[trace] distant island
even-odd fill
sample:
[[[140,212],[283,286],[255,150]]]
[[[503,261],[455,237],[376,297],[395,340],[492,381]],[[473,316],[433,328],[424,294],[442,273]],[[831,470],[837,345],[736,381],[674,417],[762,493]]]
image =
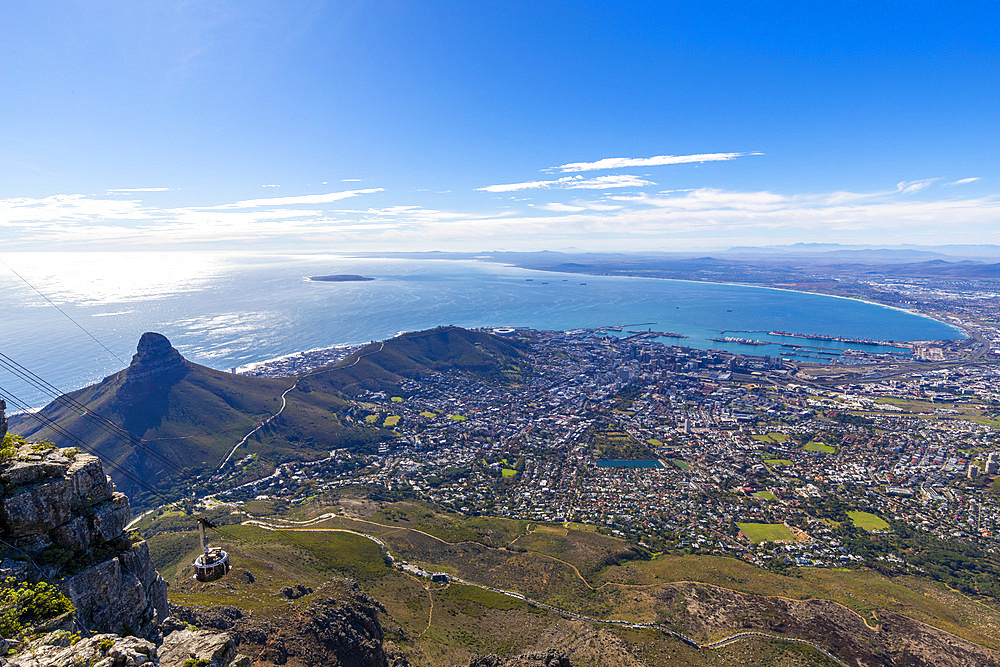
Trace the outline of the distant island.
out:
[[[373,278],[359,275],[349,274],[333,274],[335,275],[317,276],[308,277],[310,281],[331,282],[344,282],[367,281],[371,281],[376,280]]]

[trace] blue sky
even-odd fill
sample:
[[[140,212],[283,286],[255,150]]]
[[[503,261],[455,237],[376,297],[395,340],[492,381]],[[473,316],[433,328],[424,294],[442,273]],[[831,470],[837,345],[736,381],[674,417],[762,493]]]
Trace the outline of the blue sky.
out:
[[[246,248],[330,250],[680,250],[798,242],[885,243],[992,243],[999,216],[1000,10],[987,2],[498,2],[368,1],[312,2],[81,0],[13,4],[0,27],[0,237],[9,249]]]

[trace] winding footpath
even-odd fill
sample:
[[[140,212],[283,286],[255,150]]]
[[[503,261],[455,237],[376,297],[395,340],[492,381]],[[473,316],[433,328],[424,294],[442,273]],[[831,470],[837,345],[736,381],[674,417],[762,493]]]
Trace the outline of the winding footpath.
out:
[[[258,424],[249,432],[232,448],[224,459],[216,469],[216,475],[224,468],[238,448],[245,444],[247,440],[282,414],[287,406],[287,394],[296,389],[300,381],[324,369],[320,368],[296,377],[292,385],[285,390],[280,396],[281,404],[280,408],[272,415]],[[350,368],[356,365],[363,358],[379,352],[384,348],[384,342],[380,342],[378,349],[359,355],[351,364],[339,368]]]
[[[229,461],[238,448],[246,443],[248,439],[282,414],[287,405],[287,394],[297,388],[298,383],[301,378],[296,378],[294,383],[280,395],[281,403],[279,410],[265,420],[257,424],[255,428],[246,434],[229,452],[225,458],[217,468],[217,472],[221,470]]]
[[[655,629],[672,636],[692,647],[702,650],[712,650],[722,648],[737,641],[756,638],[800,644],[812,647],[842,667],[850,666],[821,645],[807,640],[774,635],[757,631],[746,631],[734,634],[707,644],[700,643],[677,630],[661,623],[653,622],[637,622],[621,620],[593,618],[535,600],[515,591],[506,590],[467,580],[453,575],[448,575],[449,582],[470,586],[517,599],[537,608],[545,609],[569,618],[593,623],[633,629]],[[326,513],[305,521],[281,520],[283,525],[257,519],[248,519],[241,524],[255,526],[269,531],[312,532],[331,532],[348,533],[371,540],[384,550],[393,563],[402,562],[393,555],[384,541],[370,534],[343,528],[317,528],[312,526],[326,520],[341,516],[334,513]],[[395,528],[374,522],[354,518],[350,520],[372,524],[385,528]],[[447,544],[454,544],[415,529],[409,529]]]
[[[806,645],[815,649],[842,667],[849,666],[822,646],[808,640],[786,637],[755,631],[745,631],[728,636],[711,643],[703,644],[673,628],[658,622],[639,622],[589,617],[530,598],[518,592],[497,588],[449,575],[449,582],[470,586],[517,599],[537,608],[545,609],[568,618],[599,624],[635,629],[655,629],[674,637],[692,647],[703,650],[719,649],[740,640],[758,638]],[[241,523],[271,531],[296,531],[349,533],[372,541],[384,550],[393,563],[402,562],[393,555],[384,541],[371,534],[344,528],[314,528],[315,524],[338,517],[336,513],[326,513],[305,521],[280,520],[283,525],[257,519],[249,519]],[[242,446],[255,434],[281,415],[287,407],[287,395],[297,388],[299,382],[320,370],[318,369],[297,377],[293,383],[280,395],[281,406],[274,414],[259,423],[234,446],[216,469],[216,476],[220,473],[238,449]],[[533,552],[559,562],[571,568],[587,587],[594,590],[575,566],[561,559],[538,552]],[[363,358],[379,352],[385,347],[382,341],[377,349],[360,355],[350,364],[340,368],[352,368]],[[281,475],[280,465],[272,475],[241,485],[237,488],[249,487]],[[454,544],[426,532],[412,528],[408,529],[445,544]],[[363,519],[351,519],[360,522],[367,523],[388,529],[396,528]],[[130,526],[137,523],[152,510],[130,521]],[[433,617],[429,616],[426,632]],[[222,492],[205,498],[214,498]],[[433,615],[433,597],[431,597],[432,611]]]

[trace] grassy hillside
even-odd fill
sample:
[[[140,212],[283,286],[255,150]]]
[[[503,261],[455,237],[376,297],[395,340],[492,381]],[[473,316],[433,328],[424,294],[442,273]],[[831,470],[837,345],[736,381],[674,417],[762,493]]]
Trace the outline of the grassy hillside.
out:
[[[134,477],[167,493],[190,476],[214,471],[235,444],[258,424],[280,410],[280,394],[291,385],[292,379],[266,379],[229,374],[184,361],[184,374],[166,383],[153,376],[149,390],[139,401],[127,400],[122,391],[128,370],[117,373],[97,384],[66,395],[71,399],[88,406],[88,411],[112,421],[145,443],[142,449],[66,402],[54,401],[41,412],[115,465],[107,468],[119,489],[130,495],[137,507],[155,499],[129,477]],[[266,467],[285,460],[318,458],[334,447],[361,446],[379,436],[375,430],[352,427],[344,423],[342,414],[349,406],[345,400],[329,396],[299,396],[276,421],[253,437],[239,455],[257,454],[257,465]],[[72,445],[62,434],[32,420],[21,420],[14,428],[30,439],[49,439],[60,445]]]
[[[521,382],[531,373],[525,350],[520,343],[487,333],[448,326],[425,331],[408,333],[386,341],[370,344],[335,365],[314,373],[300,383],[300,391],[332,391],[352,394],[366,389],[387,390],[395,388],[401,379],[416,377],[432,372],[461,372],[487,382],[516,384]]]
[[[663,622],[707,643],[744,629],[815,640],[845,658],[858,657],[864,665],[919,633],[931,633],[921,640],[940,646],[967,641],[997,649],[1000,613],[937,584],[909,577],[890,579],[873,572],[803,568],[800,576],[792,577],[766,571],[734,559],[715,556],[656,556],[586,527],[459,515],[419,502],[374,503],[369,499],[344,497],[333,507],[316,500],[299,507],[257,501],[240,508],[287,527],[273,532],[252,526],[228,527],[214,541],[228,545],[235,557],[234,574],[212,585],[192,582],[189,564],[195,553],[193,534],[160,534],[150,538],[151,552],[169,581],[172,602],[205,607],[229,603],[262,615],[298,614],[298,604],[279,598],[280,588],[300,583],[317,588],[334,576],[351,576],[387,608],[382,620],[388,637],[418,665],[462,665],[472,653],[497,652],[505,654],[556,647],[570,652],[574,665],[714,664],[834,664],[814,649],[767,639],[744,641],[715,650],[695,649],[658,631],[629,629],[590,623],[469,585],[433,583],[388,567],[377,544],[355,533],[378,536],[395,556],[433,571],[449,572],[469,581],[523,593],[533,599],[596,618]],[[303,527],[290,522],[329,511],[338,516]]]

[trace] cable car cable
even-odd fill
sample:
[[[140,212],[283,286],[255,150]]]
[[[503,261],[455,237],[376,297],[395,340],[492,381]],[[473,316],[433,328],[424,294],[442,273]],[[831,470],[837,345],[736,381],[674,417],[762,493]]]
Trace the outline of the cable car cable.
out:
[[[181,500],[172,501],[161,493],[123,468],[115,462],[98,453],[93,447],[74,434],[70,433],[66,427],[39,413],[31,410],[29,406],[14,394],[0,387],[0,391],[11,397],[11,403],[48,428],[101,459],[138,487],[161,498],[166,501],[167,506],[176,506]],[[100,425],[105,423],[114,428],[116,433],[125,437],[144,452],[152,454],[165,463],[173,467],[179,472],[184,473],[186,469],[170,461],[128,432],[101,416],[87,411],[102,421],[96,422]],[[37,381],[51,387],[51,391],[58,392],[58,389],[26,368],[10,360],[16,366],[24,369],[23,373],[38,377]],[[87,406],[63,394],[58,398],[63,398],[75,407],[86,410]],[[10,372],[15,372],[5,365],[3,359],[11,359],[0,352],[0,364]],[[228,535],[217,527],[212,526],[217,532],[232,539],[236,539],[232,534]],[[35,384],[29,378],[21,377],[26,381]]]
[[[105,417],[96,412],[88,405],[76,400],[52,385],[36,374],[4,354],[0,352],[0,366],[20,379],[39,390],[52,396],[56,402],[61,402],[78,411],[97,425],[114,434],[120,436],[139,449],[179,472],[183,472],[185,468],[167,458],[142,440]]]
[[[127,368],[130,364],[116,354],[81,324],[25,278],[0,257],[0,263],[5,267],[26,285],[51,305],[78,328],[101,347],[109,356]],[[141,378],[143,382],[162,398],[166,401],[169,400],[167,396],[147,378]],[[211,437],[211,434],[202,430],[201,434]],[[178,412],[183,415],[184,411],[178,407]]]
[[[58,305],[15,270],[0,257],[0,263],[42,298],[82,331],[102,348],[113,358],[125,365],[129,365],[118,356]]]
[[[159,497],[169,503],[175,502],[150,486],[114,461],[99,454],[87,443],[53,420],[37,412],[30,412],[30,408],[14,394],[0,386],[0,397],[5,398],[18,408],[27,411],[30,417],[50,428],[66,439],[97,457],[119,472],[127,479],[143,489]]]
[[[156,489],[151,487],[115,462],[97,452],[93,447],[54,421],[36,412],[30,412],[30,407],[16,395],[0,385],[0,398],[4,398],[17,408],[25,411],[33,418],[56,431],[61,435],[119,472],[127,479],[142,489],[164,501],[166,506],[174,506],[181,503],[184,499],[172,500]],[[212,528],[221,535],[235,541],[241,539],[236,536],[216,526]]]

